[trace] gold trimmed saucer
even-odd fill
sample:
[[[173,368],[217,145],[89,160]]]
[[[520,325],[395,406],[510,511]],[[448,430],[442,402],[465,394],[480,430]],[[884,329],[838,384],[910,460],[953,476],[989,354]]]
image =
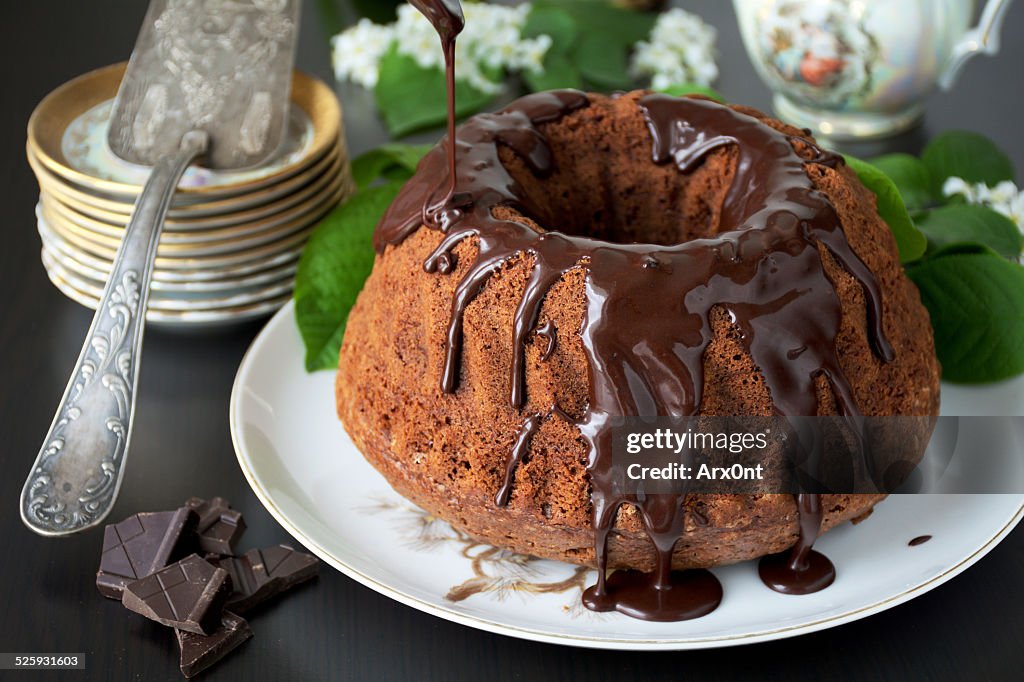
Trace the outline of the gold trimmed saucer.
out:
[[[310,76],[294,71],[287,136],[275,157],[261,167],[222,172],[192,165],[178,186],[157,248],[147,320],[160,324],[189,327],[220,324],[270,314],[290,298],[301,250],[314,227],[333,207],[355,191],[343,130],[341,107],[330,87]],[[26,156],[41,188],[36,211],[42,262],[52,283],[69,298],[95,308],[148,170],[117,158],[105,143],[110,109],[126,67],[124,62],[92,71],[58,87],[38,104],[29,121]]]
[[[214,270],[181,268],[172,270],[155,268],[152,281],[180,284],[211,284],[226,282],[275,269],[290,266],[294,268],[301,253],[302,245],[300,245],[244,263],[221,267]],[[109,273],[111,262],[76,248],[51,231],[37,208],[37,227],[44,248],[76,261],[90,268]]]
[[[92,191],[113,195],[130,203],[142,190],[141,184],[98,178],[73,167],[65,155],[63,147],[64,133],[79,116],[115,97],[127,64],[120,63],[91,71],[60,86],[49,94],[37,105],[28,123],[28,148],[48,170],[69,182]],[[317,79],[297,71],[293,75],[291,99],[309,118],[313,129],[312,139],[299,158],[269,172],[237,182],[180,187],[175,198],[175,206],[213,198],[238,197],[290,178],[320,159],[338,144],[342,124],[340,105],[329,87]]]
[[[165,292],[169,295],[188,296],[241,290],[292,278],[297,270],[297,259],[280,266],[238,277],[207,281],[169,281],[153,279],[151,285],[153,292]],[[88,280],[104,283],[109,275],[109,268],[97,268],[83,262],[44,242],[42,248],[45,263],[47,258],[57,263],[68,271]]]
[[[295,247],[299,251],[315,224],[311,224],[299,231],[281,238],[271,243],[234,253],[199,256],[188,256],[172,257],[157,255],[155,262],[156,268],[171,270],[207,270],[216,271],[229,266],[238,265],[270,257]],[[49,236],[61,239],[75,249],[79,249],[101,259],[112,262],[116,253],[116,248],[98,244],[62,228],[62,224],[50,225],[48,219],[37,223],[40,232],[48,232]]]
[[[287,295],[252,304],[217,310],[195,311],[164,311],[148,308],[146,312],[147,323],[172,328],[181,328],[196,329],[208,327],[220,327],[226,324],[234,324],[264,317],[273,313],[289,301],[291,297],[290,291]],[[83,306],[94,310],[98,304],[98,299],[76,289],[54,272],[47,271],[48,278],[61,293]]]
[[[316,221],[348,193],[343,178],[337,175],[334,179],[327,178],[326,185],[304,203],[273,216],[238,226],[198,231],[186,231],[164,230],[160,236],[158,253],[163,255],[215,253],[240,250],[272,241],[277,237]],[[86,239],[115,248],[119,243],[125,227],[124,223],[112,224],[83,214],[44,191],[39,198],[50,225],[58,224]]]
[[[175,229],[205,229],[205,225],[228,224],[260,218],[285,209],[305,199],[302,193],[307,191],[311,184],[326,176],[339,175],[346,179],[350,178],[347,155],[337,146],[307,169],[286,180],[239,197],[174,206],[169,210],[167,224]],[[64,181],[45,167],[29,147],[27,157],[42,190],[60,198],[63,202],[76,207],[82,212],[129,217],[134,207],[134,200],[120,201],[92,194]]]
[[[213,311],[239,307],[278,298],[291,293],[292,285],[290,279],[283,279],[243,291],[209,292],[200,298],[185,298],[166,292],[153,291],[148,302],[149,309],[166,312]],[[92,280],[70,270],[57,261],[49,252],[43,251],[40,255],[46,270],[83,294],[98,300],[102,293],[104,282]]]

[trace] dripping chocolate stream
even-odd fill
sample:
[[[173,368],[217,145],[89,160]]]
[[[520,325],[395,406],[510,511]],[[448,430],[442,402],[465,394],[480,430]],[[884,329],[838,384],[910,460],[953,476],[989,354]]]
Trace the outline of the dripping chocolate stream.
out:
[[[438,34],[441,43],[445,64],[447,116],[447,139],[449,184],[447,192],[436,206],[424,206],[424,219],[433,214],[443,210],[452,203],[457,182],[455,142],[456,129],[455,98],[455,51],[457,38],[465,26],[464,14],[459,0],[409,0],[411,4],[427,18]]]
[[[763,374],[778,415],[817,415],[815,378],[824,377],[855,434],[860,434],[860,412],[836,357],[835,343],[841,320],[840,302],[817,249],[821,246],[860,284],[866,296],[870,346],[883,361],[894,355],[882,331],[882,302],[877,282],[846,241],[833,206],[814,187],[790,137],[751,117],[710,101],[647,94],[639,103],[652,138],[652,161],[675,164],[684,175],[699,165],[707,154],[725,145],[737,148],[738,163],[723,207],[718,236],[675,245],[617,244],[556,232],[537,232],[522,223],[494,218],[492,208],[506,204],[533,215],[517,182],[501,163],[498,146],[508,146],[538,178],[552,173],[555,163],[540,126],[590,104],[587,95],[576,91],[553,91],[524,97],[499,113],[475,116],[448,137],[448,146],[430,152],[384,216],[375,234],[375,247],[381,253],[424,225],[445,234],[424,265],[426,272],[448,274],[455,269],[453,249],[466,238],[477,238],[478,251],[453,293],[441,387],[447,393],[457,390],[465,309],[502,265],[521,256],[533,265],[515,314],[509,402],[518,409],[524,405],[525,346],[547,292],[571,269],[583,268],[588,306],[581,335],[588,365],[590,403],[578,426],[588,443],[598,581],[586,594],[589,607],[617,609],[641,618],[694,617],[715,604],[714,590],[700,590],[699,607],[685,604],[694,597],[671,573],[672,550],[683,530],[683,496],[614,496],[611,492],[611,417],[635,415],[691,415],[700,413],[704,353],[713,336],[709,318],[714,307],[724,308],[742,332],[741,342]],[[606,581],[607,539],[620,505],[635,504],[657,552],[657,570],[649,576]],[[785,563],[791,573],[801,573],[806,558],[820,555],[809,549],[820,528],[820,498],[815,494],[798,498],[801,538]],[[540,419],[536,414],[523,423],[506,474],[507,487]],[[819,151],[803,139],[817,154],[808,162],[835,166],[842,158]],[[451,12],[451,2],[415,2],[435,12]],[[437,178],[449,179],[443,202],[431,203],[443,190]],[[502,490],[498,501],[507,501],[509,490]]]

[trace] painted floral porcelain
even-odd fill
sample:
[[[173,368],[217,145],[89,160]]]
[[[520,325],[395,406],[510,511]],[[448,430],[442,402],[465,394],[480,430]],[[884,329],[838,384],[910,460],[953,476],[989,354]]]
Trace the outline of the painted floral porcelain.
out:
[[[838,139],[860,139],[894,134],[914,124],[922,116],[925,98],[937,85],[950,89],[962,64],[972,55],[983,52],[994,55],[998,49],[998,32],[1010,0],[987,0],[977,27],[968,28],[976,3],[964,0],[733,0],[745,46],[760,76],[774,92],[774,105],[779,117],[798,126],[810,128],[817,134]]]

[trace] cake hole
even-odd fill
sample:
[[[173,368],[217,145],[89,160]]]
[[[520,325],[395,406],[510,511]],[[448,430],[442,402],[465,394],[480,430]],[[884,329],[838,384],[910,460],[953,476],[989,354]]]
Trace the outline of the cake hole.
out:
[[[564,120],[540,126],[549,142],[555,170],[545,178],[537,177],[516,154],[504,146],[499,149],[502,163],[520,187],[521,204],[515,207],[546,230],[598,239],[619,244],[651,243],[661,245],[673,245],[717,234],[723,204],[734,174],[738,154],[734,148],[720,148],[711,152],[691,172],[683,173],[673,164],[656,164],[652,159],[652,140],[637,103],[623,99],[593,105]]]

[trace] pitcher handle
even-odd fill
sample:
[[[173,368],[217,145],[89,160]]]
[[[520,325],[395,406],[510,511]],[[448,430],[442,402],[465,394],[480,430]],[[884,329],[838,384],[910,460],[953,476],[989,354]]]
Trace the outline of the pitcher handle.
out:
[[[953,47],[948,61],[939,79],[939,85],[944,90],[950,90],[964,64],[972,57],[981,53],[994,55],[999,51],[1001,26],[1012,0],[988,0],[977,25],[967,31]]]

